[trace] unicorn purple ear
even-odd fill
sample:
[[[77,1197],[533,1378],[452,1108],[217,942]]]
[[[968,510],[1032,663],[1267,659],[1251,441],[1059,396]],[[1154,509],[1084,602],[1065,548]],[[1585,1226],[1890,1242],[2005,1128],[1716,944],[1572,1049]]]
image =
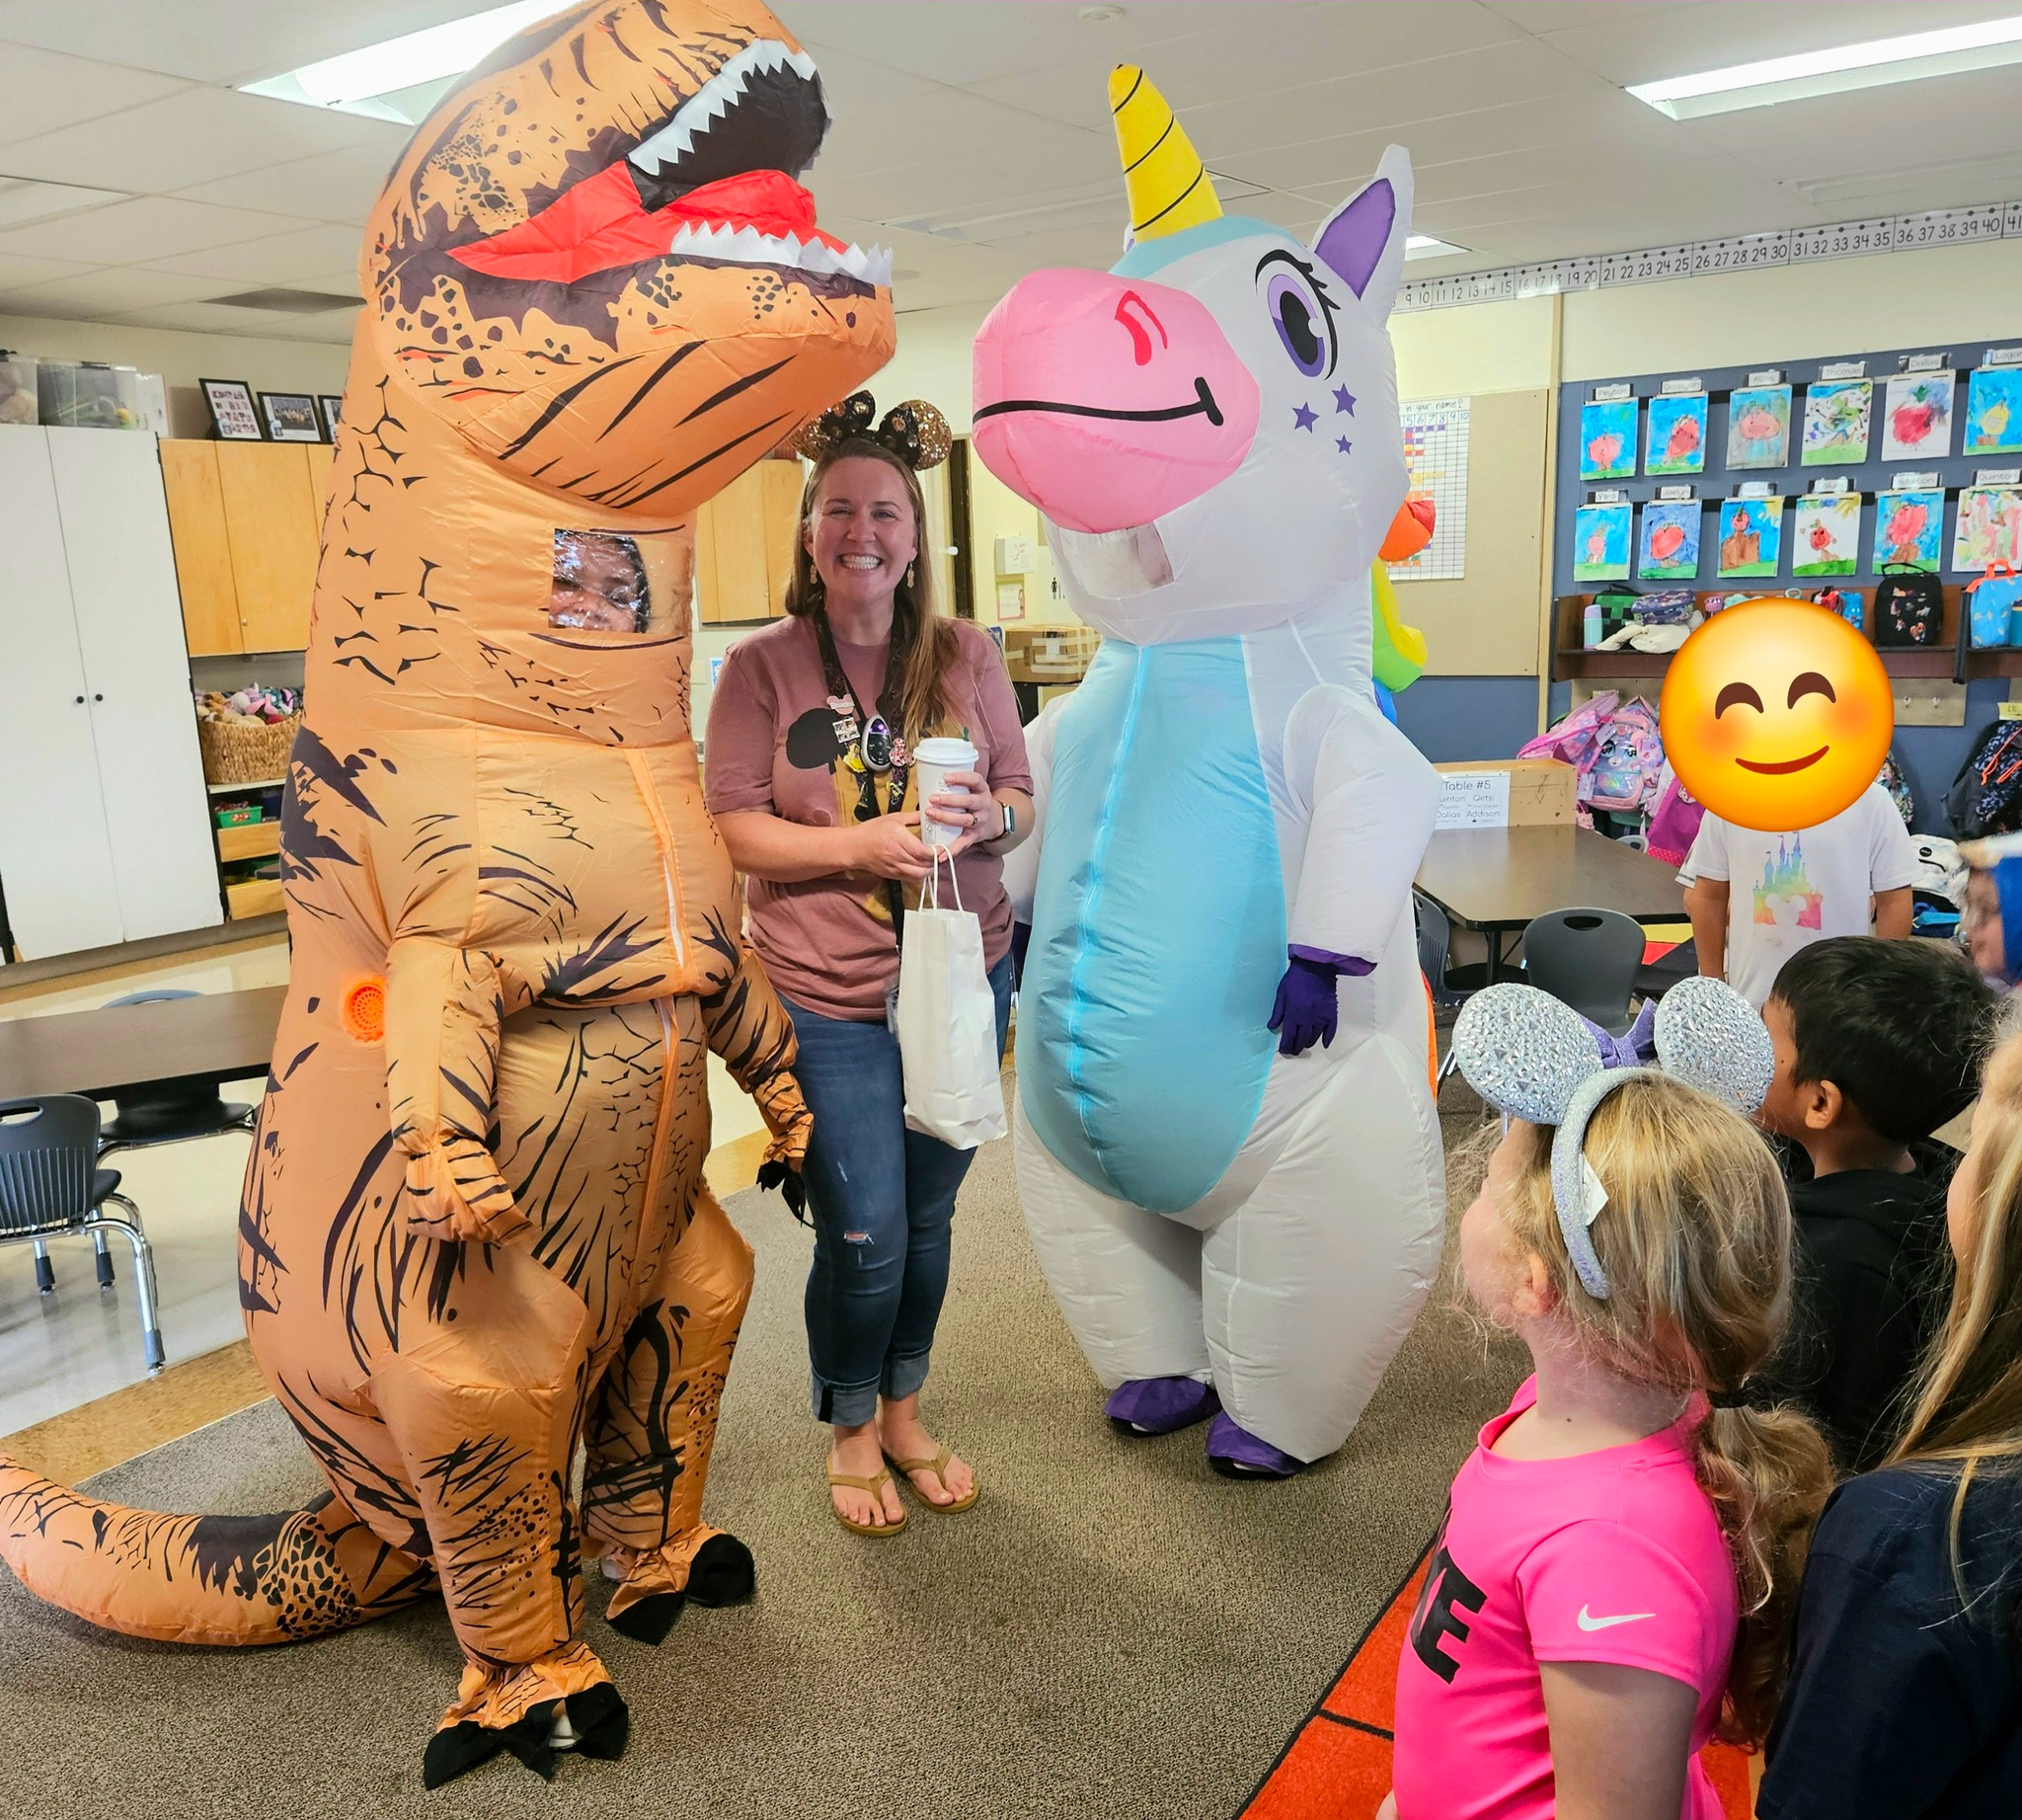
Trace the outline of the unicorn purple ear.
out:
[[[1347,283],[1379,323],[1389,315],[1400,283],[1405,241],[1410,231],[1413,184],[1409,153],[1394,144],[1384,152],[1375,179],[1348,199],[1323,226],[1312,248],[1318,258]]]

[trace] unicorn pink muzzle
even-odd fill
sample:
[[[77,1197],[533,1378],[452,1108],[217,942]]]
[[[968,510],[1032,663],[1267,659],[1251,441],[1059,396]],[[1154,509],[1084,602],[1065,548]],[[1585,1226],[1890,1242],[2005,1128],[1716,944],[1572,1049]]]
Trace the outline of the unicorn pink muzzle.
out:
[[[1208,491],[1242,465],[1259,426],[1257,383],[1205,306],[1186,292],[1142,280],[1078,270],[1049,269],[1028,276],[993,309],[977,335],[973,357],[973,444],[989,470],[1060,526],[1096,534],[1145,524]]]

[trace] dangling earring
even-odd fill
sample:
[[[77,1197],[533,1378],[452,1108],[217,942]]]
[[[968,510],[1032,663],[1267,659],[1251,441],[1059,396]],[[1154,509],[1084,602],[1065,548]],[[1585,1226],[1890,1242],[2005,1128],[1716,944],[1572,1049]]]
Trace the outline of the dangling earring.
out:
[[[910,590],[915,584],[915,564],[909,564],[904,578],[905,584]]]

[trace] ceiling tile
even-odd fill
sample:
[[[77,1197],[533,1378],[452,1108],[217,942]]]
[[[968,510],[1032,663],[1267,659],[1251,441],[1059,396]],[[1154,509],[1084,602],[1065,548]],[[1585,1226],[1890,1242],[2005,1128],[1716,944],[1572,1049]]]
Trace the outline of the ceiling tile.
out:
[[[0,146],[84,122],[170,95],[186,85],[178,79],[145,71],[10,44],[0,46],[0,67],[5,73],[6,103],[0,114]]]
[[[389,174],[398,152],[379,145],[364,145],[275,164],[176,192],[188,199],[361,225]]]
[[[144,262],[151,270],[245,282],[249,285],[297,284],[310,276],[344,266],[348,254],[354,263],[360,247],[358,229],[335,224],[321,225],[201,251],[155,258]],[[345,289],[354,295],[355,277]]]
[[[385,144],[389,161],[410,135],[409,127],[220,89],[194,87],[91,123],[46,133],[5,147],[0,160],[10,174],[158,194],[261,169],[270,164],[361,144]]]
[[[109,268],[6,291],[6,307],[15,313],[99,317],[161,304],[182,303],[216,292],[216,281],[127,268]]]
[[[97,269],[86,263],[43,259],[0,252],[0,292],[26,285],[79,276]]]
[[[820,59],[829,46],[892,68],[954,86],[976,84],[1086,60],[1100,72],[1154,45],[1225,23],[1214,7],[1134,0],[1118,22],[1093,26],[1081,20],[1079,7],[1027,0],[998,0],[986,5],[919,5],[906,0],[831,0],[796,5],[789,0],[779,8],[781,17]],[[1261,3],[1257,12],[1295,10]]]
[[[1322,71],[1343,76],[1398,69],[1447,55],[1519,40],[1523,34],[1479,5],[1448,3],[1432,16],[1423,6],[1260,4],[1231,9],[1204,6],[1185,9],[1195,30],[1168,42],[1140,47],[1124,60],[1137,61],[1191,126],[1192,109],[1217,104],[1280,95]],[[1069,63],[973,84],[974,92],[1107,134],[1111,128],[1106,84],[1113,59],[1092,46]],[[1434,97],[1430,85],[1408,77],[1421,107]]]
[[[0,250],[48,258],[81,260],[104,265],[138,264],[272,234],[303,225],[285,216],[226,208],[161,197],[137,197],[121,202],[0,232]]]
[[[0,39],[208,82],[235,82],[277,73],[481,10],[490,0],[348,0],[340,7],[313,0],[204,0],[200,7],[186,0],[0,0]]]
[[[1679,6],[1616,5],[1598,9],[1598,16],[1550,33],[1543,40],[1616,84],[1639,83],[1822,48],[1848,44],[2014,14],[2014,0],[1919,0],[1908,8],[1894,0],[1836,0],[1828,6],[1810,0],[1748,0],[1747,4],[1709,2]]]
[[[159,306],[125,312],[116,317],[117,321],[135,326],[257,338],[261,340],[346,345],[351,342],[356,312],[347,311],[328,316],[300,317],[282,313],[237,309],[202,302]],[[0,296],[0,305],[10,301]]]

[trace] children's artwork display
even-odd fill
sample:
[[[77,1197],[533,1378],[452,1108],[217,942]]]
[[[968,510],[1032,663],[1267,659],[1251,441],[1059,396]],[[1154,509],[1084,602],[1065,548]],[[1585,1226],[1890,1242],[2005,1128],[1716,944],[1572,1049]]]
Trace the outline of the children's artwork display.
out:
[[[1851,493],[1802,497],[1795,502],[1791,574],[1795,578],[1850,576],[1856,574],[1862,495]]]
[[[1653,397],[1649,402],[1644,472],[1651,476],[1696,474],[1705,468],[1708,399],[1704,393]]]
[[[1950,454],[1956,375],[1946,370],[1893,376],[1886,382],[1881,459],[1888,461],[1944,457]]]
[[[1574,572],[1578,581],[1624,580],[1628,579],[1632,506],[1626,503],[1583,506],[1577,511],[1575,528],[1576,548]]]
[[[1965,437],[1961,453],[1972,455],[2022,451],[2022,368],[1979,368],[1974,370],[1970,380]]]
[[[1587,403],[1582,410],[1581,476],[1583,480],[1609,480],[1633,477],[1636,472],[1638,400],[1632,399]]]
[[[1941,563],[1944,494],[1940,489],[1896,491],[1877,495],[1872,566],[1879,572],[1886,567],[1921,573],[1937,573]]]
[[[1735,388],[1730,397],[1726,466],[1731,469],[1778,468],[1787,464],[1793,392],[1789,385]]]
[[[1976,486],[1960,490],[1952,564],[1955,570],[1983,574],[1993,564],[2022,569],[2022,489],[2010,486]]]
[[[1721,510],[1718,578],[1735,579],[1774,576],[1778,571],[1781,545],[1783,501],[1781,497],[1723,501]]]
[[[1868,456],[1873,386],[1871,380],[1817,381],[1808,387],[1802,436],[1801,465],[1844,465],[1864,462]]]
[[[1697,500],[1674,502],[1653,502],[1643,509],[1637,563],[1638,577],[1651,580],[1689,580],[1695,578],[1699,569],[1701,538],[1701,505]]]

